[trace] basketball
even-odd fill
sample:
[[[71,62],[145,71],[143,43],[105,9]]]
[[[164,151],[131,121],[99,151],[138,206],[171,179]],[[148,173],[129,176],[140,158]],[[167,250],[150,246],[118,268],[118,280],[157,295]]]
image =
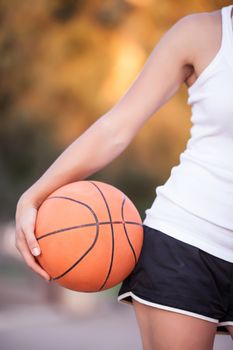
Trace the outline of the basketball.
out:
[[[121,191],[112,185],[98,181],[83,180],[67,184],[54,191],[43,202],[38,210],[35,226],[35,234],[41,249],[41,254],[35,258],[41,266],[51,277],[53,281],[66,288],[82,292],[96,292],[111,288],[124,280],[134,268],[138,260],[141,251],[143,240],[143,228],[141,218],[133,202]]]

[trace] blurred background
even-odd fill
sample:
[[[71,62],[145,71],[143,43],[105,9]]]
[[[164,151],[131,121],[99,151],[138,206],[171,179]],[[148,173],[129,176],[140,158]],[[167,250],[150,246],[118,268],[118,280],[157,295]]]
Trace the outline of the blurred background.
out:
[[[0,124],[0,191],[1,195],[0,226],[0,350],[53,348],[60,349],[132,349],[137,350],[142,349],[139,333],[132,307],[118,303],[116,299],[120,285],[101,293],[77,293],[61,287],[54,283],[46,283],[26,266],[14,245],[14,219],[16,203],[20,195],[37,180],[58,155],[96,120],[115,104],[136,77],[150,53],[164,32],[181,17],[194,12],[211,11],[232,3],[228,1],[208,1],[136,0],[38,0],[33,2],[29,0],[0,0]],[[114,161],[90,178],[109,183],[124,191],[135,204],[144,220],[146,210],[154,199],[156,187],[164,183],[170,174],[171,168],[179,162],[179,155],[184,149],[190,134],[190,107],[186,104],[187,92],[184,84],[177,94],[146,123],[125,151]],[[232,349],[232,342],[229,335],[217,335],[214,349]]]

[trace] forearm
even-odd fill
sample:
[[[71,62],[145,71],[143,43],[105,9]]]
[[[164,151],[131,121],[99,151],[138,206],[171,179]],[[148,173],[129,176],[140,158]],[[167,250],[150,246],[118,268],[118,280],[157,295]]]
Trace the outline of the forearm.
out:
[[[127,144],[120,136],[121,134],[113,124],[111,124],[111,121],[106,119],[106,114],[94,123],[78,138],[66,148],[63,152],[46,171],[23,195],[25,200],[33,201],[37,204],[40,205],[49,194],[61,186],[71,182],[84,179],[101,169],[108,164],[122,152],[126,148]]]

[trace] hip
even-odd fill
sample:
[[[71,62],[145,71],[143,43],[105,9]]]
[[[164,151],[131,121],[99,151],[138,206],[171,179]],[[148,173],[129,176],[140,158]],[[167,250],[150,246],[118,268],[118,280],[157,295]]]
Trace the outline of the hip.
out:
[[[155,229],[160,230],[166,234],[184,242],[199,248],[217,257],[233,263],[233,230],[215,224],[193,213],[189,209],[184,208],[165,197],[166,196],[159,195],[155,199],[151,207],[146,210],[146,216],[143,222],[143,224]]]

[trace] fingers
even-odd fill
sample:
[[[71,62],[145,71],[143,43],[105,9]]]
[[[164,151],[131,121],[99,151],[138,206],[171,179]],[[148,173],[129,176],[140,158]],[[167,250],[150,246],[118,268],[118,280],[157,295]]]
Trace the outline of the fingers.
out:
[[[46,271],[42,269],[38,263],[36,261],[34,257],[31,253],[30,250],[31,249],[38,248],[38,242],[35,246],[35,243],[33,238],[34,237],[30,236],[27,241],[24,234],[21,230],[18,229],[17,234],[15,245],[18,250],[24,259],[26,263],[33,271],[37,273],[43,278],[47,281],[50,281],[50,277]],[[30,249],[29,248],[28,244],[30,244]]]
[[[42,268],[36,260],[34,256],[38,256],[41,253],[39,244],[34,234],[34,230],[37,213],[37,208],[33,205],[28,203],[24,204],[25,203],[19,201],[17,205],[16,214],[16,238],[15,245],[29,267],[47,281],[49,281],[50,277],[46,271],[42,269]]]
[[[32,255],[37,256],[41,254],[40,246],[39,246],[38,242],[35,237],[34,232],[33,234],[34,226],[29,224],[28,224],[28,226],[23,228],[22,229],[25,234],[25,239],[26,237],[27,244],[32,254]]]

